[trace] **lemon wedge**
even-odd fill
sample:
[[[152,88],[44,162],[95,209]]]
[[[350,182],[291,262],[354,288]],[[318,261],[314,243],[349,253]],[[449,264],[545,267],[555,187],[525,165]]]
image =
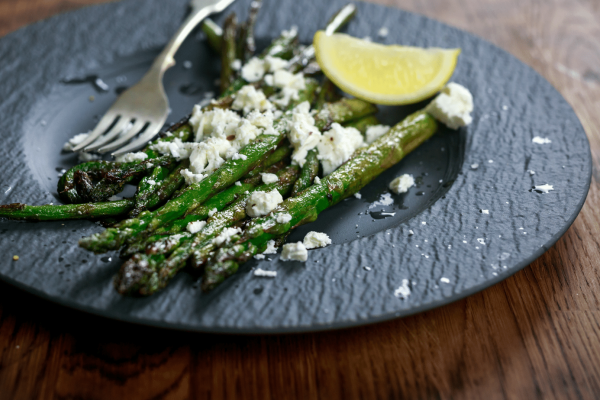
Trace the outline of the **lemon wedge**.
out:
[[[399,105],[415,103],[432,96],[444,86],[452,75],[461,49],[422,48],[396,45],[384,45],[370,42],[339,33],[328,35],[323,31],[318,31],[314,37],[313,43],[316,53],[316,59],[325,75],[344,91],[358,98],[378,104]]]

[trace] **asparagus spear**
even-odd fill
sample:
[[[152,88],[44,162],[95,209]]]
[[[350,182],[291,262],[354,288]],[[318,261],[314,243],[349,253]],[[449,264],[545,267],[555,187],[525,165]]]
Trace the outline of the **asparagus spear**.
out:
[[[129,199],[125,199],[117,201],[102,202],[91,204],[44,205],[38,206],[31,206],[20,203],[16,203],[0,206],[0,217],[31,221],[44,221],[93,218],[99,218],[107,216],[116,216],[125,215],[133,206],[133,200]]]
[[[236,57],[236,45],[237,19],[235,13],[232,13],[225,21],[223,28],[223,32],[221,58],[220,92],[224,94],[231,85],[234,78],[234,72],[232,68],[232,64]]]
[[[256,50],[254,34],[254,29],[256,22],[257,16],[263,2],[255,0],[251,2],[248,17],[245,23],[240,27],[239,34],[239,39],[237,45],[237,57],[243,64],[252,57]]]
[[[418,111],[396,125],[386,134],[367,147],[358,150],[354,157],[316,184],[307,189],[296,197],[290,197],[277,207],[269,216],[254,219],[247,225],[239,242],[232,246],[221,248],[214,257],[215,262],[205,268],[207,280],[203,284],[203,289],[210,290],[227,276],[237,271],[239,265],[265,247],[268,240],[276,238],[298,226],[315,220],[320,212],[357,192],[382,172],[396,163],[437,131],[437,121],[425,111]],[[274,215],[282,212],[290,214],[292,218],[288,223],[278,223]]]
[[[124,264],[115,278],[115,286],[121,294],[129,294],[150,295],[166,286],[178,271],[182,269],[195,248],[199,247],[204,248],[211,245],[222,230],[243,220],[246,216],[245,208],[249,192],[223,211],[217,213],[210,218],[207,225],[198,233],[193,235],[174,235],[158,245],[147,254],[136,254]],[[298,167],[290,167],[280,173],[280,181],[273,183],[259,186],[256,190],[270,191],[277,188],[283,196],[289,192],[298,173]]]
[[[292,196],[295,196],[302,191],[312,185],[313,182],[319,171],[319,161],[317,157],[318,153],[317,149],[311,149],[306,156],[306,160],[302,168],[300,175],[298,179],[295,183],[292,192]]]
[[[209,46],[215,51],[220,54],[222,47],[222,41],[223,31],[220,26],[215,23],[212,19],[206,18],[203,22],[201,28],[206,36]]]
[[[360,131],[364,136],[368,128],[372,126],[380,124],[378,118],[373,115],[369,115],[352,121],[348,122],[343,125],[346,127],[353,127]]]

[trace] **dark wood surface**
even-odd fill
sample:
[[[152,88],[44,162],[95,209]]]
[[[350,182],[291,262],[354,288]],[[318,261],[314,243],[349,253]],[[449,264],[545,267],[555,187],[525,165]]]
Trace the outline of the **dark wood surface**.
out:
[[[370,326],[316,334],[252,337],[190,334],[138,327],[88,316],[55,306],[0,284],[0,399],[185,399],[189,398],[270,399],[400,399],[432,398],[453,399],[593,399],[600,398],[600,293],[598,268],[600,264],[599,172],[600,144],[600,3],[596,0],[376,0],[381,3],[414,11],[477,34],[509,51],[546,77],[568,100],[581,120],[590,140],[594,161],[594,175],[590,194],[580,216],[559,242],[533,264],[501,283],[464,300],[416,316]],[[102,0],[0,0],[0,36],[31,22]]]

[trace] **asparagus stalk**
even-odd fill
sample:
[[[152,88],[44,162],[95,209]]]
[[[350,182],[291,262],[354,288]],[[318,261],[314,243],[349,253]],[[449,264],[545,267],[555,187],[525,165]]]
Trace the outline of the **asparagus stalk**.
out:
[[[220,54],[222,47],[222,41],[223,31],[220,26],[215,23],[212,19],[206,18],[203,22],[201,28],[206,36],[209,46],[215,51]]]
[[[300,175],[298,179],[295,183],[292,192],[292,196],[295,196],[313,184],[313,182],[319,171],[319,161],[317,157],[318,153],[317,149],[311,149],[308,153],[304,164],[301,171]]]
[[[214,240],[222,230],[242,221],[246,216],[245,209],[249,192],[223,211],[217,213],[209,219],[207,224],[199,233],[192,235],[176,235],[155,246],[148,254],[136,254],[124,264],[114,280],[115,286],[120,294],[135,294],[147,296],[165,287],[178,271],[184,267],[187,260],[197,247],[203,248],[214,244]],[[260,186],[255,190],[269,191],[275,189],[279,190],[282,195],[286,195],[291,189],[298,172],[298,167],[290,167],[280,173],[280,182]]]
[[[343,125],[346,127],[353,127],[360,131],[364,136],[368,128],[372,126],[380,124],[380,122],[376,116],[372,115],[368,115],[353,121],[348,122]]]
[[[254,219],[247,225],[239,242],[232,246],[221,248],[214,257],[215,262],[206,267],[207,282],[202,284],[204,289],[209,290],[221,281],[214,276],[227,276],[236,271],[239,265],[266,246],[267,241],[278,237],[296,227],[315,220],[320,212],[357,192],[385,170],[398,162],[405,156],[437,131],[437,121],[425,111],[417,111],[395,126],[386,134],[370,145],[357,151],[353,158],[316,184],[310,187],[295,197],[290,197],[277,207],[269,216]],[[290,214],[292,218],[288,223],[279,223],[274,215],[282,212]]]
[[[125,215],[133,206],[133,200],[129,199],[124,199],[117,201],[102,202],[90,204],[43,205],[37,206],[31,206],[20,203],[16,203],[0,206],[0,217],[22,220],[33,221],[45,221],[94,218],[99,218],[107,216],[116,216]]]
[[[223,32],[221,56],[221,64],[220,87],[221,93],[225,93],[232,83],[234,78],[234,71],[232,68],[232,64],[236,58],[236,45],[237,19],[235,13],[232,13],[225,21],[223,28]]]
[[[254,34],[254,29],[256,22],[257,16],[263,2],[255,0],[251,2],[248,17],[245,23],[240,26],[237,53],[237,57],[243,64],[252,57],[256,50]]]

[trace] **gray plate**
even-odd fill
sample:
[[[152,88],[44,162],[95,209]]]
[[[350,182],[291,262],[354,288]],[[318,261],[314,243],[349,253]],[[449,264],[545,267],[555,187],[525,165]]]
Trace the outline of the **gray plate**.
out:
[[[458,132],[444,130],[361,191],[362,199],[352,198],[323,213],[318,221],[295,232],[289,240],[300,240],[308,230],[328,232],[335,245],[310,252],[308,262],[252,261],[214,292],[202,295],[194,278],[182,272],[165,291],[146,299],[124,298],[116,294],[110,282],[120,263],[114,253],[102,258],[77,248],[77,239],[102,229],[90,221],[43,223],[0,222],[0,278],[29,292],[67,306],[119,320],[186,330],[244,333],[313,331],[371,323],[414,313],[452,302],[503,280],[536,259],[567,230],[583,205],[591,179],[591,157],[587,138],[572,108],[548,82],[508,53],[476,37],[418,15],[374,5],[358,3],[358,16],[347,29],[351,35],[393,43],[422,46],[459,47],[463,49],[453,80],[470,88],[476,103],[473,125]],[[183,18],[187,0],[131,0],[81,9],[20,30],[0,40],[0,104],[3,172],[0,184],[0,202],[56,203],[57,170],[74,164],[73,156],[59,154],[63,142],[74,134],[89,130],[116,97],[115,90],[137,80]],[[173,109],[171,123],[188,112],[214,85],[220,64],[201,38],[190,38],[177,56],[179,64],[164,78]],[[261,12],[256,33],[263,43],[296,23],[303,42],[310,42],[313,35],[344,2],[267,0]],[[418,176],[419,186],[401,197],[386,193],[386,184],[401,172]],[[382,109],[382,119],[391,124],[422,105]],[[97,75],[111,88],[106,93],[88,83],[68,84],[60,82]],[[256,267],[278,271],[277,279],[255,278],[250,270]],[[533,185],[552,184],[555,190],[544,195],[530,190]],[[404,299],[394,293],[407,279],[411,294]],[[232,9],[245,16],[249,1],[239,0]],[[391,29],[387,38],[376,37],[381,25]],[[532,143],[534,136],[550,138],[550,144]],[[381,219],[379,211],[392,212],[395,216]],[[21,258],[12,262],[13,253]]]

